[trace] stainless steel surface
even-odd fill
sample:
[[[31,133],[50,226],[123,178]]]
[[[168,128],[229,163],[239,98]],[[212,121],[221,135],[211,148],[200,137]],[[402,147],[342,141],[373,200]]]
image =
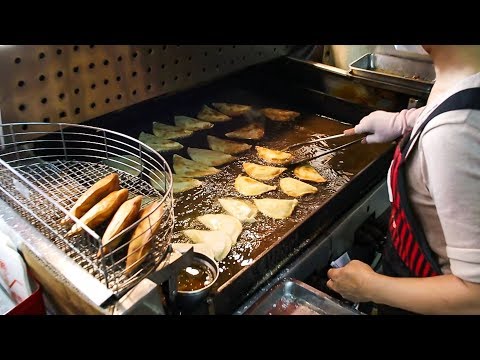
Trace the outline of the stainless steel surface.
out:
[[[322,62],[344,70],[349,70],[349,64],[360,57],[367,53],[385,54],[407,58],[424,60],[429,58],[430,56],[411,53],[409,52],[399,51],[395,49],[394,45],[324,45],[323,57],[313,58],[311,60]]]
[[[391,82],[384,78],[377,78],[361,76],[339,68],[317,62],[297,59],[289,57],[289,60],[296,63],[319,69],[324,73],[321,80],[324,92],[337,97],[354,102],[370,106],[376,109],[388,111],[392,111],[395,106],[392,103],[392,97],[398,96],[399,93],[419,97],[425,103],[432,86],[418,87],[413,87],[408,85]],[[392,94],[387,95],[387,92],[392,92]],[[311,91],[319,91],[312,88]]]
[[[246,312],[247,315],[361,315],[359,311],[342,304],[341,302],[325,293],[302,282],[296,279],[286,278],[276,285]]]
[[[1,45],[0,50],[0,106],[4,123],[24,122],[28,123],[39,122],[52,123],[56,122],[71,123],[79,123],[157,96],[181,90],[225,75],[249,66],[285,55],[290,51],[292,45]],[[35,124],[26,124],[29,130],[36,130]]]
[[[292,162],[287,165],[289,166],[294,165],[312,160],[320,158],[327,155],[343,149],[348,147],[361,141],[362,139],[363,138],[359,138],[350,142],[325,151],[321,153],[319,153],[309,156],[305,156],[295,157],[293,161]]]
[[[340,134],[324,137],[322,137],[316,134],[311,136],[314,137],[318,137],[314,140],[306,141],[305,142],[301,142],[287,146],[286,148],[282,149],[282,151],[285,151],[296,147],[301,146],[308,144],[311,144],[337,138],[345,136],[346,135],[342,133]]]
[[[159,287],[152,281],[146,278],[144,279],[120,299],[112,306],[111,313],[113,315],[165,315],[166,312],[162,302],[162,297],[163,295]]]
[[[380,80],[418,89],[429,89],[433,85],[436,76],[432,61],[423,61],[388,55],[371,53],[367,53],[350,64],[350,71],[356,75],[374,79]]]
[[[113,292],[105,287],[101,282],[90,274],[72,259],[65,256],[64,252],[57,247],[42,233],[27,220],[0,198],[0,217],[21,239],[19,246],[20,251],[24,252],[26,247],[41,261],[44,266],[57,276],[62,279],[62,282],[68,282],[73,289],[79,294],[86,297],[86,301],[92,303],[96,306],[100,306],[112,296]]]
[[[297,252],[294,257],[296,259],[290,263],[285,265],[281,271],[274,277],[270,279],[260,288],[255,292],[248,294],[248,298],[234,313],[234,315],[242,315],[262,296],[266,293],[276,284],[284,278],[294,278],[303,280],[317,269],[327,266],[331,261],[350,249],[354,241],[354,233],[369,216],[379,216],[387,210],[389,205],[386,182],[385,181],[377,186],[356,204],[353,208],[326,231],[318,233],[316,239],[304,239],[304,243],[312,243],[308,248],[302,248],[301,252]]]
[[[322,59],[317,59],[317,61],[333,66],[337,68],[345,70],[348,72],[349,68],[349,64],[354,60],[366,53],[373,52],[377,53],[381,50],[389,46],[375,45],[355,45],[325,45]],[[393,45],[389,45],[393,49]]]
[[[24,124],[3,125],[5,142],[10,145],[0,155],[0,196],[65,253],[108,289],[118,294],[132,287],[151,272],[162,261],[170,242],[173,229],[173,210],[172,175],[167,163],[158,153],[133,138],[111,131],[83,125],[72,125],[66,130],[67,124],[56,124],[58,132],[40,131],[45,137],[35,140],[25,140],[29,133],[17,132]],[[143,195],[143,206],[157,200],[164,209],[157,234],[152,238],[153,245],[146,259],[139,268],[131,274],[127,274],[125,265],[129,243],[135,238],[125,242],[107,255],[97,258],[97,252],[103,249],[100,235],[88,227],[75,217],[69,215],[73,221],[86,232],[69,238],[66,234],[70,228],[60,223],[74,203],[91,185],[112,172],[118,172],[120,179],[120,187],[128,189],[130,198],[139,195]],[[104,164],[105,159],[111,161],[116,157],[135,156],[136,160],[131,162],[132,166],[141,168],[141,174],[137,176]],[[144,219],[140,219],[116,236],[123,236],[136,227]],[[149,183],[153,182],[167,189],[163,195]],[[161,177],[153,172],[162,170],[166,175]],[[47,124],[36,124],[38,128],[47,127]]]

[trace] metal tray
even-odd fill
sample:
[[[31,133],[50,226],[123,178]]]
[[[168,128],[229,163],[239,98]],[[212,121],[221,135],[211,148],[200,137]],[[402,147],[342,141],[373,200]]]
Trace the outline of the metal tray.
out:
[[[382,54],[368,53],[354,61],[349,65],[350,73],[358,76],[409,87],[426,91],[429,91],[435,81],[436,75],[434,67],[432,62],[412,59]]]
[[[272,289],[255,303],[245,314],[248,315],[361,315],[362,313],[341,303],[337,300],[319,290],[312,287],[296,279],[286,278],[273,287]]]

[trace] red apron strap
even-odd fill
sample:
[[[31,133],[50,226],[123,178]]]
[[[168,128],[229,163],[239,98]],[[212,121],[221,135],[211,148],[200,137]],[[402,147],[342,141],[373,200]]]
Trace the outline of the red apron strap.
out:
[[[396,148],[390,174],[390,179],[393,198],[391,218],[389,223],[392,247],[401,261],[400,267],[407,267],[410,276],[423,277],[439,275],[441,271],[436,254],[431,250],[424,233],[422,226],[414,212],[407,194],[407,184],[405,171],[406,155],[410,147],[432,119],[444,112],[463,109],[473,109],[480,110],[480,88],[470,88],[456,93],[448,98],[433,111],[425,120],[414,135],[410,136],[410,132],[407,132],[402,140]],[[397,268],[396,273],[405,275],[405,270]]]

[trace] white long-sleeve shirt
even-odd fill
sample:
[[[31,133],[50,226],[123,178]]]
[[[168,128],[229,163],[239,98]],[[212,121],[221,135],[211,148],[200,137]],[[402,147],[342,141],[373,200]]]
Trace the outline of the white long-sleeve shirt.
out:
[[[415,213],[423,227],[426,238],[431,248],[438,256],[443,273],[447,274],[451,273],[464,280],[480,283],[480,111],[458,110],[441,114],[430,121],[417,141],[409,150],[406,169],[407,173],[408,195]],[[404,110],[391,118],[391,126],[402,133],[409,127],[413,127],[413,133],[439,104],[454,93],[467,88],[480,87],[480,72],[463,80],[434,103],[419,109]],[[410,151],[416,146],[415,151]]]

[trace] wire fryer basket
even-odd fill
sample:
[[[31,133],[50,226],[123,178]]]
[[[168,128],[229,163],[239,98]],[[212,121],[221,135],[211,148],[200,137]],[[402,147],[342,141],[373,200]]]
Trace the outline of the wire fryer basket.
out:
[[[167,254],[173,230],[174,217],[173,212],[172,173],[166,161],[155,150],[135,139],[120,133],[100,128],[82,125],[33,123],[35,131],[26,131],[27,124],[16,123],[0,125],[0,197],[10,205],[71,258],[118,296],[132,287],[154,270]],[[86,190],[98,181],[113,172],[119,175],[120,187],[128,190],[128,199],[142,195],[142,210],[154,202],[150,210],[111,240],[121,244],[106,255],[101,236],[109,221],[92,230],[68,211]],[[73,225],[62,225],[61,220],[67,216],[83,231],[73,236],[66,235]],[[127,260],[130,255],[138,261],[126,268]],[[136,246],[131,246],[134,241]]]

